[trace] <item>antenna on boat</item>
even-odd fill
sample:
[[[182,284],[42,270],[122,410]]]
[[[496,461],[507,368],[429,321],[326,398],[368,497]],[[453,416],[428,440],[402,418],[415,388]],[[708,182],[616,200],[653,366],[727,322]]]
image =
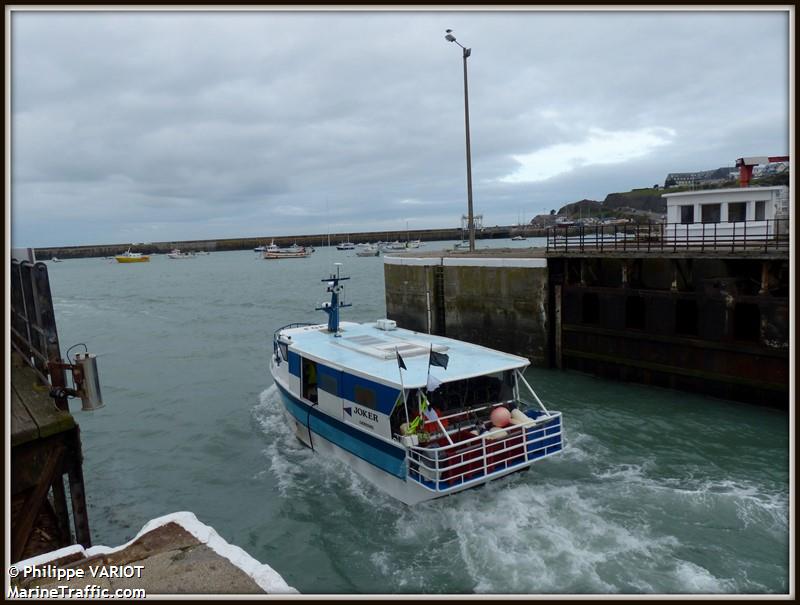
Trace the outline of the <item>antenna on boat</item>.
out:
[[[338,299],[344,288],[339,282],[350,279],[350,277],[340,277],[340,268],[343,263],[333,263],[336,267],[336,274],[331,273],[330,277],[320,281],[328,283],[327,292],[331,292],[331,301],[324,303],[315,309],[325,311],[328,315],[328,331],[334,334],[334,336],[339,336],[339,309],[352,306],[352,304],[346,304]]]

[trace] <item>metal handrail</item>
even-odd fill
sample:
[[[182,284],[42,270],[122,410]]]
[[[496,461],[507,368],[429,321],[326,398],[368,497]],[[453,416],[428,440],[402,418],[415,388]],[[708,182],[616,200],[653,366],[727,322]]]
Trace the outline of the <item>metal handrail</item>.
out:
[[[618,225],[564,226],[551,227],[547,229],[547,252],[583,252],[590,250],[602,252],[608,247],[625,252],[642,251],[670,251],[676,253],[690,248],[699,252],[726,250],[733,253],[739,250],[789,251],[789,217],[762,220],[738,221],[721,223],[655,223],[627,224],[620,230]],[[713,224],[713,231],[706,226]]]
[[[532,462],[531,455],[553,445],[551,439],[562,436],[561,423],[554,420],[561,417],[560,412],[554,412],[548,417],[531,418],[529,422],[491,430],[476,436],[436,448],[417,446],[409,447],[409,461],[416,466],[409,469],[411,478],[422,483],[427,480],[434,483],[436,491],[449,491],[468,482],[467,475],[476,473],[475,464],[481,464],[482,474],[472,480],[480,480],[494,473],[506,470],[510,461],[523,457],[525,461]],[[532,429],[541,430],[545,433],[534,439],[530,439],[527,432]],[[539,449],[528,451],[529,445],[548,441]],[[465,455],[479,451],[480,455],[464,459]],[[490,466],[503,465],[502,469],[490,470]],[[547,433],[547,429],[558,427],[557,431]],[[505,436],[497,437],[502,432],[506,432]],[[509,443],[521,439],[519,443]]]

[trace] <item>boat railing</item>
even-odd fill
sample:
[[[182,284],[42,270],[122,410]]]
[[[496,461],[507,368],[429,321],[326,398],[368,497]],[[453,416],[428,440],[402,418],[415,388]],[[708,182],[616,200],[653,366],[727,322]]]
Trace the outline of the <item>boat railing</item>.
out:
[[[481,482],[493,474],[501,474],[518,465],[530,465],[534,460],[554,454],[562,449],[561,412],[542,413],[535,410],[529,421],[500,428],[494,428],[487,432],[460,439],[451,444],[428,446],[412,446],[408,448],[408,476],[432,491],[441,492],[452,491],[467,484]]]
[[[283,326],[275,330],[273,336],[273,348],[274,354],[277,354],[278,346],[278,336],[283,330],[295,328],[300,327],[305,327],[309,326],[318,325],[317,323],[307,322],[295,322]]]

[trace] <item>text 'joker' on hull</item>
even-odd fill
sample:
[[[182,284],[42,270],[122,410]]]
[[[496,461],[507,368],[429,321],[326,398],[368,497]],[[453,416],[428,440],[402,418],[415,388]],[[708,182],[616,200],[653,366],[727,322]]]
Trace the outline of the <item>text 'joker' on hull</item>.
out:
[[[303,444],[346,463],[378,487],[409,505],[472,488],[521,470],[563,449],[561,413],[548,411],[522,374],[529,360],[458,340],[396,328],[395,322],[385,319],[363,324],[339,321],[339,309],[350,305],[339,301],[343,288],[338,270],[325,280],[332,298],[318,309],[328,313],[328,324],[291,324],[275,331],[271,369],[289,424]]]

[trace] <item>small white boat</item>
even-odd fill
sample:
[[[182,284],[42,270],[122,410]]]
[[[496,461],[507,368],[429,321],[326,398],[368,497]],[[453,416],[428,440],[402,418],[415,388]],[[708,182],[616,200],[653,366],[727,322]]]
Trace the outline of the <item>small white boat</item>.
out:
[[[342,242],[336,246],[337,250],[351,250],[355,249],[355,244],[352,243],[348,241],[346,242]]]
[[[395,242],[388,243],[383,246],[383,250],[403,250],[407,249],[406,243],[401,242],[398,240],[393,241]]]
[[[51,260],[51,261],[55,263],[56,262],[62,262],[62,260],[55,256],[53,256]]]
[[[368,244],[357,249],[356,252],[356,256],[363,257],[374,257],[379,256],[380,252],[380,248],[376,246]]]
[[[518,235],[511,238],[512,241],[524,241],[527,239],[526,237],[521,235]]]
[[[527,359],[458,340],[397,328],[394,321],[383,319],[363,324],[339,321],[340,308],[352,306],[339,301],[345,279],[337,273],[324,280],[332,299],[317,308],[328,314],[328,324],[290,324],[274,332],[270,370],[281,397],[287,424],[300,441],[321,455],[341,461],[388,494],[409,505],[469,489],[519,471],[561,451],[564,446],[561,412],[548,411],[521,372],[530,364]]]
[[[175,248],[165,256],[171,259],[187,259],[194,258],[195,254],[192,252],[183,252],[179,249]]]
[[[469,241],[465,240],[463,240],[455,244],[454,248],[459,249],[468,249],[469,247]]]
[[[266,252],[267,247],[263,245],[259,245],[254,248],[253,251],[257,253],[263,253],[265,250]]]
[[[422,245],[421,241],[417,239],[418,240],[411,240],[407,242],[406,247],[409,248],[414,249],[418,248]]]

